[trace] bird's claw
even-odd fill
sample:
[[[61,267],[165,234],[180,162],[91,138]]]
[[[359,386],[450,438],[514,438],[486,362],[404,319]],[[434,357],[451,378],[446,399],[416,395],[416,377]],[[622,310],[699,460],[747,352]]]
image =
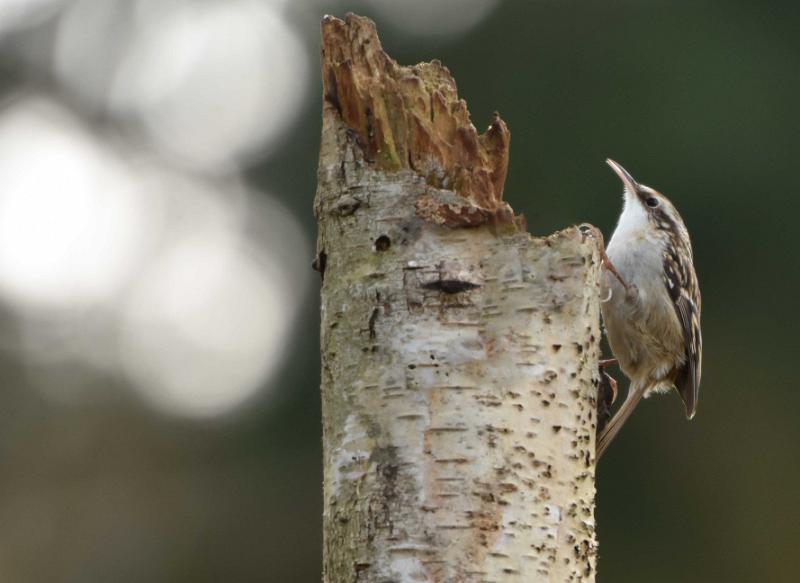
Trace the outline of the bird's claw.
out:
[[[612,394],[611,399],[611,404],[615,404],[618,394],[618,384],[615,378],[610,375],[603,370],[602,374],[605,378],[606,381],[609,385],[611,389]]]
[[[599,370],[600,376],[597,395],[597,423],[596,430],[599,437],[612,417],[612,407],[616,400],[618,392],[616,380],[604,370],[603,362],[601,362]]]
[[[611,261],[606,252],[605,248],[604,239],[601,231],[596,227],[587,223],[578,226],[585,241],[586,236],[592,236],[597,242],[600,254],[600,258],[602,266],[616,277],[625,290],[630,294],[630,285],[625,281]]]

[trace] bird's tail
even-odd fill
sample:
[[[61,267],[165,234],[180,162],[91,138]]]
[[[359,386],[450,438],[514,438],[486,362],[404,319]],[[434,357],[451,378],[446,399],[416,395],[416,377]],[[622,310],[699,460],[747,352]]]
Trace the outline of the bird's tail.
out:
[[[597,439],[596,452],[596,459],[599,460],[602,455],[622,427],[641,399],[644,394],[644,389],[632,384],[631,385],[625,400],[613,417],[603,429]]]

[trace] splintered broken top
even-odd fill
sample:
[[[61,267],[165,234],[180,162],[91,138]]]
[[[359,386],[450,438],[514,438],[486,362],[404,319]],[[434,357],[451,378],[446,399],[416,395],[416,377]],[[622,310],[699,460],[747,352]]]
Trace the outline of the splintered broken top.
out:
[[[433,187],[454,191],[466,206],[446,209],[453,218],[454,225],[471,226],[484,223],[514,223],[514,213],[502,197],[508,167],[510,132],[497,113],[486,132],[480,135],[472,124],[464,99],[459,99],[455,82],[447,68],[437,60],[412,66],[401,66],[383,51],[373,21],[349,13],[343,21],[327,15],[322,21],[322,77],[325,102],[324,115],[337,115],[354,134],[368,164],[382,170],[412,169]]]

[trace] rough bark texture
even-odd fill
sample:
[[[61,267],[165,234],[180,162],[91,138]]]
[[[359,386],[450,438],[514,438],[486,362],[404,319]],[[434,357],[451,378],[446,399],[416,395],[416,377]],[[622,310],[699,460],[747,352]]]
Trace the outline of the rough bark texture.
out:
[[[328,17],[322,23],[323,131],[315,209],[319,220],[317,268],[323,276],[321,337],[324,450],[324,580],[329,583],[358,582],[593,581],[595,572],[594,465],[600,269],[597,242],[574,227],[546,238],[532,238],[502,198],[510,134],[497,115],[485,134],[479,136],[447,70],[437,62],[401,68],[382,51],[372,22],[349,14],[344,21]]]

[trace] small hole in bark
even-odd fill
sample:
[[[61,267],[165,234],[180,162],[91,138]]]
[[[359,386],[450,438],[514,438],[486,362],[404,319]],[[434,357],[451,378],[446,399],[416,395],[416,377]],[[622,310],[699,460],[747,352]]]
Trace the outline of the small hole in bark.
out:
[[[365,107],[365,113],[367,120],[367,135],[370,140],[374,137],[373,122],[373,113],[371,107]]]
[[[374,308],[369,319],[368,323],[368,327],[369,337],[373,340],[376,336],[375,326],[378,315],[378,309]]]
[[[388,236],[382,235],[376,239],[374,244],[375,246],[375,250],[379,252],[383,252],[389,249],[391,245],[391,242]]]
[[[332,67],[328,72],[328,91],[325,96],[325,99],[334,106],[339,114],[341,116],[342,111],[338,96],[337,85],[337,81],[334,69]]]
[[[324,279],[324,275],[326,267],[327,255],[325,251],[321,251],[312,263],[312,267],[315,271],[319,272],[322,279]]]
[[[475,289],[480,287],[481,285],[466,281],[449,279],[444,279],[422,284],[423,289],[440,291],[446,294],[454,294]]]

